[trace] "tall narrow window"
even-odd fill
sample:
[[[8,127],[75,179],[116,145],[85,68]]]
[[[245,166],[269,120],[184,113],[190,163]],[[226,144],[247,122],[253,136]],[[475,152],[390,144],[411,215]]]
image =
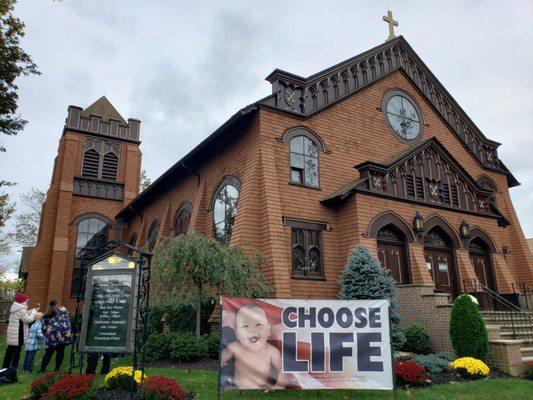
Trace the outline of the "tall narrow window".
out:
[[[292,268],[292,276],[296,278],[306,278],[313,279],[322,278],[324,274],[323,267],[322,242],[322,231],[324,228],[324,224],[311,223],[287,219],[284,222],[291,227]]]
[[[300,184],[305,186],[314,187],[319,187],[318,160],[318,148],[315,142],[306,136],[300,136],[293,137],[290,142],[290,158],[291,174],[290,178],[292,183]]]
[[[82,281],[83,279],[81,265],[81,256],[89,252],[106,244],[108,240],[109,226],[105,221],[97,217],[88,217],[77,222],[77,234],[75,260],[71,288],[71,295],[76,295],[81,288]]]
[[[148,246],[148,250],[151,252],[154,248],[156,244],[159,231],[160,227],[160,222],[158,221],[154,221],[156,222],[153,222],[149,231],[148,240],[147,242]]]
[[[89,149],[91,150],[86,151],[84,155],[82,172],[82,176],[87,177],[94,178],[98,178],[99,170],[99,165],[100,157],[97,151],[93,149]]]
[[[178,235],[187,233],[191,216],[192,207],[189,203],[185,203],[185,204],[181,206],[176,215],[173,228],[174,232],[174,236],[178,236]]]
[[[118,156],[111,152],[107,152],[103,157],[102,169],[101,178],[105,180],[116,180],[118,171]]]
[[[237,211],[237,207],[239,195],[240,184],[236,178],[228,178],[220,185],[215,197],[213,208],[214,224],[214,233],[216,239],[225,244],[229,244]]]

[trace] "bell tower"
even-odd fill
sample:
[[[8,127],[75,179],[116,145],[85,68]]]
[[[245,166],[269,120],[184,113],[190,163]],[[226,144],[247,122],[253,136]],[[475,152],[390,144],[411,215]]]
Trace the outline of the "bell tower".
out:
[[[72,307],[75,303],[74,291],[81,276],[78,256],[81,250],[94,248],[107,241],[118,238],[120,230],[116,225],[115,215],[138,194],[142,153],[140,149],[140,121],[132,118],[125,120],[104,95],[88,107],[69,106],[67,116],[60,141],[46,200],[42,210],[38,240],[29,260],[26,290],[33,303],[47,304],[48,299],[55,298],[62,304]]]

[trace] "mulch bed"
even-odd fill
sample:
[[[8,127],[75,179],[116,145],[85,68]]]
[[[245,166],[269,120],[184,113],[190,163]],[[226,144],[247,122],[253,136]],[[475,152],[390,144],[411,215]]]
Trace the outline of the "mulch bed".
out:
[[[121,389],[99,389],[94,392],[92,399],[93,400],[139,400],[140,398],[137,393],[133,393],[133,398],[131,392]],[[190,400],[194,399],[194,393],[188,393],[185,399]]]

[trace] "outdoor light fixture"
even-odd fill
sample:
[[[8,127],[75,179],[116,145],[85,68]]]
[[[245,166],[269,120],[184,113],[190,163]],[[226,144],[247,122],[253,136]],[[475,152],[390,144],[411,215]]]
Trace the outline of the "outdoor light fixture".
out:
[[[469,224],[464,220],[463,219],[460,225],[460,234],[462,238],[466,238],[465,239],[470,237],[469,226]]]
[[[423,224],[424,226],[424,220],[422,216],[420,215],[418,211],[417,211],[415,216],[413,222],[414,229],[416,233],[422,233],[424,229]]]

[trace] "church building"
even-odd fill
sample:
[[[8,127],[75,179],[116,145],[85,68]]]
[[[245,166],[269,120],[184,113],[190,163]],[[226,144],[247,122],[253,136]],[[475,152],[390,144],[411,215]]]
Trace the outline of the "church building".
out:
[[[335,299],[339,290],[338,277],[355,245],[364,244],[390,272],[400,287],[425,286],[452,299],[464,291],[472,291],[472,284],[508,296],[521,284],[533,286],[533,260],[508,192],[519,183],[498,156],[499,144],[484,135],[401,35],[336,65],[307,77],[276,69],[265,78],[272,86],[272,93],[241,109],[139,194],[140,152],[140,121],[133,119],[125,120],[104,96],[87,108],[69,107],[41,220],[38,243],[31,253],[27,286],[29,297],[44,304],[51,297],[71,308],[75,303],[74,291],[80,278],[79,252],[116,238],[136,246],[153,249],[161,238],[194,231],[227,244],[253,243],[266,259],[265,278],[273,288],[273,298]]]

